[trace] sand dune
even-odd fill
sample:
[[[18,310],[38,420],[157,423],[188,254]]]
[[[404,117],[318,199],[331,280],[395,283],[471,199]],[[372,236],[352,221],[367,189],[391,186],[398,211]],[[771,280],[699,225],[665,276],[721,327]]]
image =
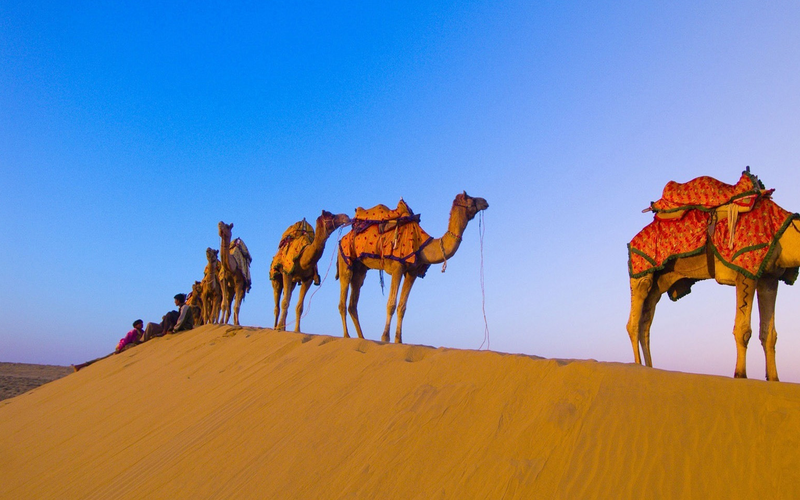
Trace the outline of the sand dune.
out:
[[[0,404],[0,498],[195,498],[529,499],[534,498],[800,498],[800,385],[667,372],[625,364],[540,359],[528,356],[411,346],[247,328],[205,327],[178,335],[159,338]]]

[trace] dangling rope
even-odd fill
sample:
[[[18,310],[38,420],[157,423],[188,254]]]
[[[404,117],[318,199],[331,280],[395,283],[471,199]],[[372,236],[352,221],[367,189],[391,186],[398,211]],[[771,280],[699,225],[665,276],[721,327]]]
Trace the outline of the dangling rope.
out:
[[[480,247],[481,260],[480,269],[480,280],[482,295],[482,309],[485,326],[484,335],[484,340],[478,350],[483,349],[484,343],[488,351],[490,348],[490,340],[488,322],[485,309],[485,295],[484,272],[484,255],[483,251],[485,230],[484,215],[482,210],[479,214],[479,225]]]
[[[327,269],[325,274],[321,281],[319,286],[315,289],[309,297],[307,306],[304,310],[304,312],[300,319],[305,318],[309,312],[311,308],[311,302],[314,296],[321,287],[325,281],[328,275],[334,259],[338,251],[339,245],[339,241],[341,237],[344,226],[340,226],[338,230],[337,238],[336,251],[332,252],[331,258]],[[287,322],[287,330],[289,326],[294,326],[294,321],[290,321],[292,322]],[[288,310],[287,313],[288,316]]]

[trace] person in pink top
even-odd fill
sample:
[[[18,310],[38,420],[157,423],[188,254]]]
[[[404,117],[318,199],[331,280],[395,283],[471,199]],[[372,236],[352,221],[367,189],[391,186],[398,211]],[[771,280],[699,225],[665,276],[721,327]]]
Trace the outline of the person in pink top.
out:
[[[106,358],[115,354],[118,354],[129,348],[134,346],[142,342],[144,334],[143,325],[143,320],[138,319],[132,323],[133,329],[128,332],[119,342],[114,352],[105,356],[76,365],[71,365],[74,371],[77,371],[96,362]]]
[[[141,342],[144,334],[143,325],[143,320],[139,319],[133,322],[133,329],[128,332],[119,342],[114,353],[119,353],[128,348]]]

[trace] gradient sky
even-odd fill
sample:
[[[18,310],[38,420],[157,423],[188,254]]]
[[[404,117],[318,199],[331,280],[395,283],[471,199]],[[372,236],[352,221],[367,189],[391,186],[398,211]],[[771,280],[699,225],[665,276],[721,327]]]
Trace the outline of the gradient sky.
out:
[[[747,164],[775,192],[774,199],[787,210],[800,212],[800,5],[796,2],[617,2],[611,7],[592,2],[304,2],[188,2],[176,5],[145,1],[118,5],[10,0],[0,4],[0,196],[4,262],[0,292],[0,361],[75,364],[111,351],[136,318],[157,322],[173,306],[171,297],[202,277],[206,247],[219,247],[217,221],[231,222],[253,254],[253,289],[241,308],[244,325],[271,326],[273,305],[267,269],[284,229],[301,218],[315,219],[323,209],[352,215],[356,206],[393,205],[403,196],[433,237],[444,233],[453,196],[462,191],[488,199],[482,250],[477,218],[467,227],[462,246],[443,275],[438,265],[414,285],[404,326],[405,343],[477,349],[484,339],[480,269],[484,264],[486,313],[492,350],[552,357],[631,362],[633,357],[625,327],[629,306],[626,243],[653,218],[640,210],[659,197],[665,183],[709,175],[734,184]],[[653,360],[657,368],[731,376],[735,365],[734,289],[703,281],[680,302],[661,301],[652,332]],[[778,370],[782,380],[800,382],[800,287],[782,286],[777,302]],[[304,332],[341,336],[335,265],[312,301],[303,325]],[[380,339],[386,304],[374,270],[365,283],[359,310],[367,339]],[[764,358],[756,333],[747,358],[750,378],[764,378]],[[318,266],[324,276],[335,252],[332,238]]]

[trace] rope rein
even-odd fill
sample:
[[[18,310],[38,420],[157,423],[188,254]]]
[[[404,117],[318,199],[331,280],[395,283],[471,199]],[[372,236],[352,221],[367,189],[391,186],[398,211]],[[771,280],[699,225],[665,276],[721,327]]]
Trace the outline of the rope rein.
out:
[[[314,296],[317,293],[324,283],[328,275],[334,259],[338,252],[339,244],[344,226],[340,226],[338,229],[336,251],[331,253],[331,258],[328,267],[324,276],[321,280],[319,285],[312,293],[309,297],[308,302],[301,319],[305,318],[309,312],[311,308],[311,303]],[[287,324],[287,329],[289,325],[294,326],[295,321],[288,321]],[[287,313],[288,316],[288,310]]]
[[[480,247],[481,262],[480,267],[480,283],[482,295],[482,309],[485,326],[484,335],[484,340],[478,350],[483,349],[484,343],[488,351],[490,348],[490,343],[489,328],[485,308],[485,294],[484,271],[484,254],[483,250],[484,246],[484,239],[485,229],[484,214],[482,210],[479,214],[479,225]]]

